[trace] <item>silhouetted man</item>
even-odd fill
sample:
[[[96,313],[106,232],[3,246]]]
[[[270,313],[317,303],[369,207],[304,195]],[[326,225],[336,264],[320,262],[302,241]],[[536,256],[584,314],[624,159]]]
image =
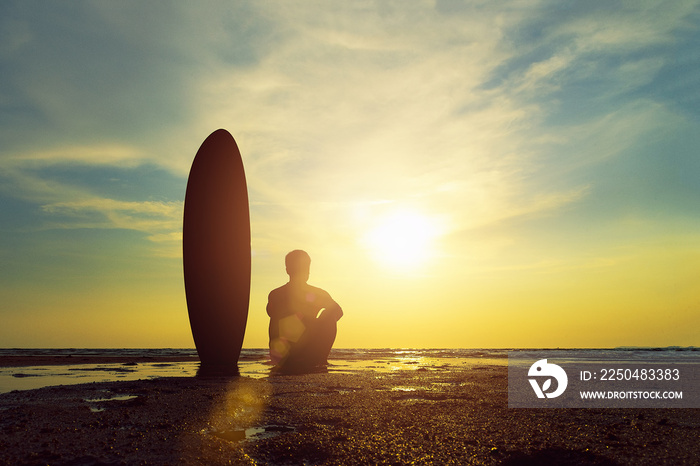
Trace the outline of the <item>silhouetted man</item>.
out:
[[[325,364],[337,332],[337,322],[343,315],[342,310],[326,291],[308,284],[311,258],[304,250],[294,250],[285,257],[286,270],[289,277],[288,283],[270,292],[268,299],[267,312],[270,317],[269,334],[270,355],[274,363],[289,369],[303,369]]]

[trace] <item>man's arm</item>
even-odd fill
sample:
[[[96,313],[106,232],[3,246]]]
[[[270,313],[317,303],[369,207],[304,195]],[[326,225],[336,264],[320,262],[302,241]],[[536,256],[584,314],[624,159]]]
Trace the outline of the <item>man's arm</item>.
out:
[[[266,308],[267,314],[272,318],[278,317],[279,311],[278,301],[275,297],[275,292],[274,290],[268,294],[268,302]]]
[[[331,315],[336,321],[338,320],[343,316],[343,312],[341,308],[336,302],[331,299],[332,304],[327,307],[326,308],[324,312],[325,313],[330,313],[330,317]]]
[[[318,297],[321,298],[320,303],[322,313],[320,314],[332,317],[337,321],[343,316],[343,312],[339,304],[332,299],[329,293],[319,289]]]

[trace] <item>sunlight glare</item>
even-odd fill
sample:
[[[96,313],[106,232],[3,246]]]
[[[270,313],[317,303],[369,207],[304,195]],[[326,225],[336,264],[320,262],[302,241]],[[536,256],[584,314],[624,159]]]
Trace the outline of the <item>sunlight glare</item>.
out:
[[[434,240],[438,234],[438,229],[436,223],[425,215],[411,211],[400,211],[383,218],[368,232],[365,238],[365,243],[374,259],[383,265],[395,268],[413,267],[423,265],[432,253]]]

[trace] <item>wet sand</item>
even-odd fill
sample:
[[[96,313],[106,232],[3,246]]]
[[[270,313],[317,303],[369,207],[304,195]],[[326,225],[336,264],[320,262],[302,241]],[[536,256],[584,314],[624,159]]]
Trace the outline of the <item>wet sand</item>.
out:
[[[82,384],[0,394],[0,464],[101,465],[166,464],[484,464],[520,465],[563,464],[631,465],[700,464],[700,409],[508,409],[507,404],[507,366],[434,360],[428,361],[366,361],[359,367],[332,360],[328,373],[250,377],[171,377],[149,380]]]

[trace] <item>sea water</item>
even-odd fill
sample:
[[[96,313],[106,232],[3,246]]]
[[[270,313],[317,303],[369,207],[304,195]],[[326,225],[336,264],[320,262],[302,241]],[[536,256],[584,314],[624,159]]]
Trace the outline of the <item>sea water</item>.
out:
[[[0,357],[15,356],[55,357],[65,359],[69,357],[89,356],[106,360],[117,357],[123,360],[133,358],[134,362],[118,363],[67,364],[39,366],[0,367],[0,394],[15,390],[28,390],[48,386],[100,382],[131,381],[167,377],[195,377],[199,368],[199,361],[156,361],[165,358],[191,358],[197,356],[196,349],[164,349],[0,349]],[[426,370],[460,368],[477,365],[508,365],[508,354],[516,352],[525,356],[530,353],[539,354],[547,349],[356,349],[333,349],[329,358],[328,372],[345,373],[367,370],[386,372],[402,370]],[[670,362],[697,359],[700,354],[700,348],[690,347],[648,348],[626,348],[608,349],[557,349],[557,354],[575,360],[599,361],[624,360],[636,359],[640,361],[664,359]],[[239,361],[240,375],[255,378],[269,377],[273,366],[269,360],[267,349],[243,349]],[[155,358],[154,362],[138,362],[143,358]]]

